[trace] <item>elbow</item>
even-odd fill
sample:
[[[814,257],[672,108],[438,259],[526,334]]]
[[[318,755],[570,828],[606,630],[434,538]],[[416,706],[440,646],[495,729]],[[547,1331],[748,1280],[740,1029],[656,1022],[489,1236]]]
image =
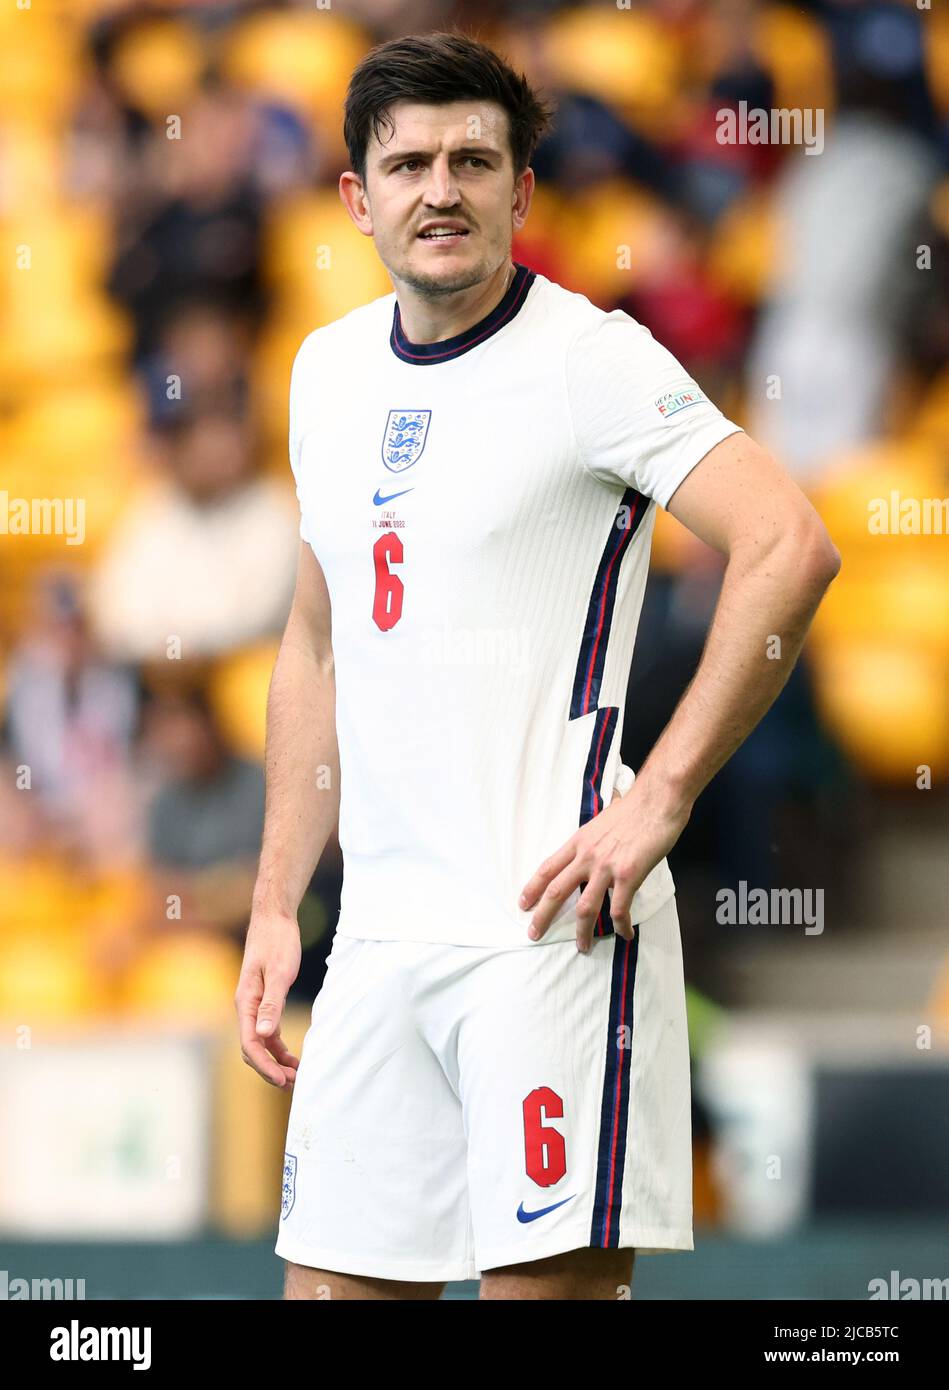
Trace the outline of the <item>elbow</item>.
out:
[[[839,573],[843,559],[820,518],[816,519],[796,541],[795,548],[796,559],[795,568],[800,577],[803,588],[819,600]]]

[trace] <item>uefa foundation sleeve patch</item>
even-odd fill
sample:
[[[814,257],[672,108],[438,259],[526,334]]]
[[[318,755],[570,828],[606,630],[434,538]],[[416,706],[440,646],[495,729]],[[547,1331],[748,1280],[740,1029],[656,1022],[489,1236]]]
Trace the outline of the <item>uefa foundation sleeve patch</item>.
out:
[[[689,387],[673,393],[668,393],[658,398],[655,402],[655,406],[661,416],[666,419],[700,402],[708,402],[707,396],[693,383]]]

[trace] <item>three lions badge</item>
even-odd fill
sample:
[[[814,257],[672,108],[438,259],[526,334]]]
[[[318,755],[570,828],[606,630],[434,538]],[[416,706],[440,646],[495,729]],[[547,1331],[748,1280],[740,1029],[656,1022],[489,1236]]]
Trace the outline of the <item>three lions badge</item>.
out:
[[[286,1219],[292,1209],[295,1199],[295,1185],[297,1165],[297,1156],[285,1152],[282,1185],[280,1220]]]
[[[383,462],[389,470],[398,473],[412,466],[421,455],[425,444],[431,417],[431,410],[390,410],[388,416],[382,447]]]

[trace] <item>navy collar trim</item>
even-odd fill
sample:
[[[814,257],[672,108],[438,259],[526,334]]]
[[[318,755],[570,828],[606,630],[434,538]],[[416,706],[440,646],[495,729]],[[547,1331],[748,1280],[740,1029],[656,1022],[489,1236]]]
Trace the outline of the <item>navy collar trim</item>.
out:
[[[394,307],[392,327],[389,340],[392,351],[402,360],[415,365],[428,365],[446,361],[461,355],[496,333],[518,313],[535,278],[535,272],[516,262],[515,275],[501,300],[484,318],[463,332],[449,339],[427,344],[414,344],[406,338],[402,329],[398,301]]]

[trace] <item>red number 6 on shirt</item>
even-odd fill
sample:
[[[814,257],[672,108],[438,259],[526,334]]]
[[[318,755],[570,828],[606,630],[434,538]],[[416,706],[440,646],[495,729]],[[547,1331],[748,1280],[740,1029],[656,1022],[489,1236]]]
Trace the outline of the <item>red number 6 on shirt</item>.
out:
[[[375,571],[375,587],[372,616],[377,626],[383,631],[390,630],[401,619],[404,587],[400,578],[389,569],[390,563],[401,563],[403,559],[403,545],[397,534],[391,530],[381,534],[372,547]]]

